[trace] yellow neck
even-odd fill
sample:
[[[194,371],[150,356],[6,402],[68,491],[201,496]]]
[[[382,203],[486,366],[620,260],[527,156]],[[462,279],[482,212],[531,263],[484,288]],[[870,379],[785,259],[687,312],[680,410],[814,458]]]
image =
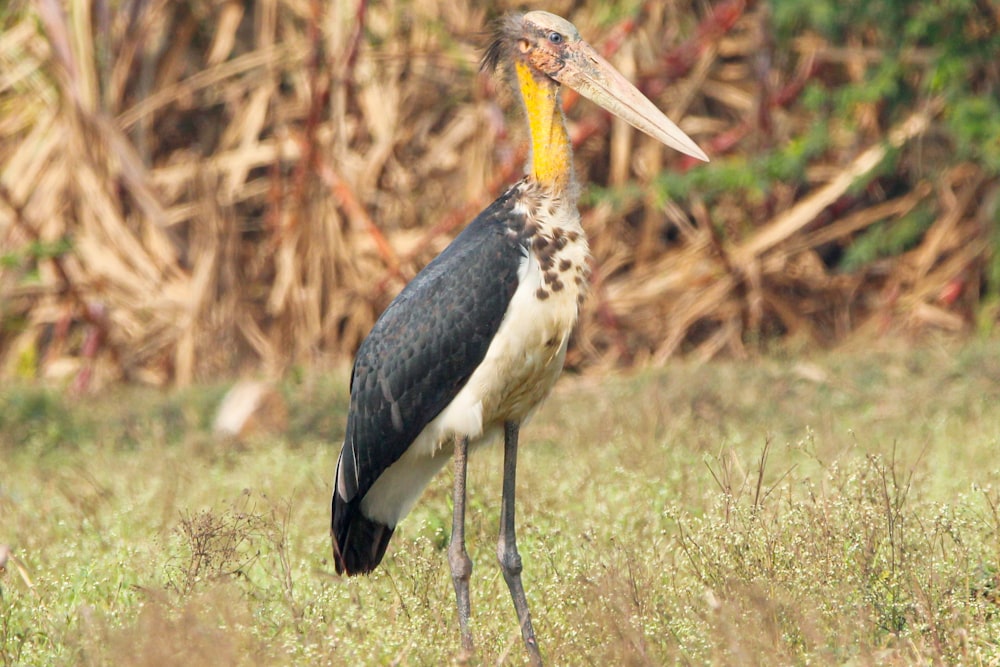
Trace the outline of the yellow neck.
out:
[[[570,185],[573,177],[571,146],[560,104],[558,84],[546,78],[536,78],[529,66],[521,62],[516,62],[515,67],[528,122],[532,149],[528,172],[533,179],[552,190],[561,191]]]

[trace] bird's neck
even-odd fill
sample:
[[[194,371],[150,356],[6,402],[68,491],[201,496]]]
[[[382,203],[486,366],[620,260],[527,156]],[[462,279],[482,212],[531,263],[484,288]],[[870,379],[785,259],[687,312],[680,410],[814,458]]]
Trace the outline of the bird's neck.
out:
[[[527,118],[531,140],[531,155],[527,171],[530,177],[551,191],[562,192],[572,185],[573,179],[572,149],[560,103],[559,84],[544,76],[537,75],[528,64],[517,62],[515,68]]]

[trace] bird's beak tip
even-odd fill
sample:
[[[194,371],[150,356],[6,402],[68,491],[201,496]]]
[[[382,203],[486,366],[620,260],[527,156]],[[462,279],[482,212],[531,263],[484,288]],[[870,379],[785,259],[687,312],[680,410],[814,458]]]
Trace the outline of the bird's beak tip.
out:
[[[705,163],[710,163],[711,161],[709,157],[703,150],[698,147],[698,152],[696,153],[689,154],[690,156],[699,160]]]

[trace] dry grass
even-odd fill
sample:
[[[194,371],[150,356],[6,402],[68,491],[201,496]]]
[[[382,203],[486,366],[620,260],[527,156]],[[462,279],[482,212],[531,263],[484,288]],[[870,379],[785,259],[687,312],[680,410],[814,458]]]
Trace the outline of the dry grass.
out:
[[[3,375],[67,377],[78,390],[120,379],[160,385],[251,367],[272,374],[318,357],[348,358],[391,297],[486,203],[517,177],[526,152],[518,118],[494,82],[476,74],[485,24],[508,5],[423,0],[402,4],[269,0],[254,4],[141,0],[123,7],[84,0],[15,0],[2,11],[0,60],[0,285],[0,369]],[[884,125],[870,103],[827,128],[829,147],[804,161],[802,184],[775,185],[755,200],[694,186],[671,201],[660,186],[664,173],[687,173],[693,166],[568,95],[567,104],[583,176],[600,187],[583,212],[594,250],[595,281],[569,361],[574,367],[664,361],[681,352],[743,355],[758,342],[780,336],[822,344],[894,330],[965,332],[974,325],[998,185],[979,165],[939,158],[947,149],[934,132],[942,99],[925,99],[896,125]],[[861,78],[871,51],[851,53],[812,34],[801,34],[792,53],[770,51],[766,5],[730,0],[711,8],[678,0],[641,4],[642,21],[629,11],[553,3],[654,98],[714,157],[692,182],[724,183],[738,172],[750,178],[760,151],[801,141],[815,121],[793,107],[806,84]],[[900,220],[919,207],[935,218],[917,246],[849,273],[832,272],[823,255],[878,222]],[[898,157],[889,192],[878,173],[888,151]]]
[[[944,346],[743,362],[675,362],[669,372],[650,370],[628,377],[588,375],[563,382],[524,433],[519,475],[518,534],[526,587],[543,653],[550,664],[701,665],[848,664],[852,665],[995,664],[1000,660],[1000,467],[997,460],[1000,353],[993,343],[958,349]],[[0,569],[0,665],[375,665],[454,664],[458,649],[457,620],[447,562],[450,476],[441,475],[398,529],[383,564],[370,578],[347,579],[333,576],[328,535],[330,484],[347,401],[343,378],[309,377],[283,387],[292,407],[288,436],[251,439],[238,450],[211,439],[211,415],[224,391],[200,386],[169,396],[135,388],[82,402],[33,387],[5,388],[0,395],[0,452],[6,473],[0,480],[0,542],[11,548],[5,571]],[[526,664],[514,615],[495,557],[502,450],[492,446],[471,459],[468,529],[478,664]]]

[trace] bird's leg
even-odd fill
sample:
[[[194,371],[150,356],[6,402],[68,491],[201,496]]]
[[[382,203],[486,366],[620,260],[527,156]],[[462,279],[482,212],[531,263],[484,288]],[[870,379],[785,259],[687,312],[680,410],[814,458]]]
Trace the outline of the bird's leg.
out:
[[[473,652],[473,641],[470,626],[471,607],[469,585],[470,577],[473,565],[465,547],[465,515],[468,438],[462,437],[457,439],[454,456],[455,462],[455,469],[453,495],[453,521],[451,541],[448,551],[448,557],[455,589],[463,652],[469,655]]]
[[[541,658],[531,620],[525,593],[521,580],[522,562],[516,546],[515,523],[515,502],[516,468],[519,422],[509,420],[505,425],[505,443],[500,530],[497,551],[500,566],[511,595],[518,617],[524,642],[532,665],[542,665]]]

